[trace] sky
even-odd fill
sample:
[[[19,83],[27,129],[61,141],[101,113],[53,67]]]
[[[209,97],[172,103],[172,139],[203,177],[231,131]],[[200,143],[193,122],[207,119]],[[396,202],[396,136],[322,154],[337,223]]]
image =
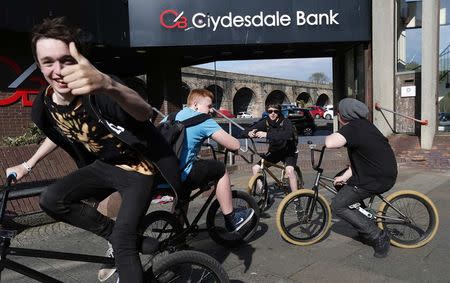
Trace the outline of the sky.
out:
[[[234,61],[216,61],[216,69],[220,71],[232,72],[239,73],[271,77],[304,81],[309,81],[309,77],[316,72],[323,72],[332,82],[332,58],[303,58],[299,59],[252,60]],[[420,63],[421,61],[421,29],[407,29],[406,56],[406,61],[410,62],[414,61]],[[439,50],[440,52],[450,44],[450,25],[443,25],[440,29],[440,39]],[[194,66],[214,70],[214,63],[209,63]]]
[[[239,73],[286,79],[305,81],[309,81],[309,77],[316,72],[324,73],[332,82],[332,58],[302,58],[300,59],[251,60],[235,61],[216,61],[216,70],[222,71]],[[421,63],[421,29],[406,29],[406,60],[408,63],[413,62]],[[440,30],[440,37],[439,52],[443,51],[450,43],[450,25],[441,25]],[[195,67],[205,68],[214,70],[214,62],[205,64],[197,65]],[[450,0],[442,0],[449,2]]]
[[[323,72],[332,82],[332,58],[303,58],[299,59],[281,59],[259,60],[227,61],[216,61],[216,70],[221,71],[232,72],[246,74],[287,79],[305,81],[309,81],[309,77],[316,72]],[[195,67],[210,69],[214,70],[214,63],[209,63],[205,64],[197,65]]]

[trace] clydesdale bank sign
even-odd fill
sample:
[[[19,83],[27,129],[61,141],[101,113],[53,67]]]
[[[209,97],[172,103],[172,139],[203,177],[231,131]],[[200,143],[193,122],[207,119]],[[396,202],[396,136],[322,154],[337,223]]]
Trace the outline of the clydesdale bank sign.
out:
[[[371,37],[371,0],[228,0],[129,0],[130,42],[132,47],[155,46],[181,46],[204,45],[293,43],[370,41]]]

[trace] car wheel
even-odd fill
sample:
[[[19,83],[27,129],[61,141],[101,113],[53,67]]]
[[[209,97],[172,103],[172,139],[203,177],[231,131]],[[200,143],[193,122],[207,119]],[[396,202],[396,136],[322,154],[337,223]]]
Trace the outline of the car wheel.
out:
[[[306,127],[308,128],[304,128],[303,131],[303,135],[306,136],[312,136],[313,132],[313,129],[310,127]]]
[[[318,114],[316,114],[315,117],[316,119],[320,119],[322,117]]]
[[[332,118],[330,114],[328,114],[324,117],[328,120],[331,120]]]

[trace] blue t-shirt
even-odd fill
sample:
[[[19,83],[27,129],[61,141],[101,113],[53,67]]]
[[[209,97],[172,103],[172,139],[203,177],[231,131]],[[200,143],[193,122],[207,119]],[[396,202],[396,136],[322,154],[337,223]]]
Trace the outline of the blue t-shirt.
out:
[[[192,163],[196,159],[201,147],[202,143],[208,138],[218,131],[222,129],[217,122],[212,119],[209,119],[199,124],[191,127],[186,128],[186,136],[184,144],[181,152],[180,161],[180,168],[184,168],[181,177],[182,181],[185,181],[192,168]],[[201,114],[201,113],[194,110],[188,107],[186,107],[176,114],[175,120],[182,121]],[[167,120],[165,118],[163,121]],[[187,162],[189,164],[186,166]]]

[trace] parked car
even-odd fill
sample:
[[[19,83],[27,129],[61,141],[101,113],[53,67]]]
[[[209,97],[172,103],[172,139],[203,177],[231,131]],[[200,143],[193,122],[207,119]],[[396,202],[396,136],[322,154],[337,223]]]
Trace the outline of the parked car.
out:
[[[313,135],[316,129],[316,127],[313,116],[310,114],[309,110],[300,108],[299,107],[296,107],[288,109],[288,116],[287,118],[293,123],[296,128],[299,135],[309,136]]]
[[[440,112],[439,115],[439,125],[442,126],[450,126],[450,112]]]
[[[306,108],[305,109],[309,110],[310,114],[317,119],[324,117],[325,109],[322,108],[322,107],[315,105],[313,105]]]
[[[224,118],[222,117],[224,116],[228,118],[235,118],[235,117],[229,110],[224,108],[220,108],[218,111],[222,114],[217,113],[216,116],[216,117],[220,118]]]
[[[296,128],[299,135],[310,136],[315,132],[316,128],[314,121],[314,119],[308,110],[300,108],[294,105],[281,105],[282,109],[281,113],[282,113],[284,117],[289,119],[293,124]],[[268,112],[263,112],[262,119],[268,116]]]
[[[325,108],[325,112],[323,113],[323,117],[328,120],[329,120],[333,119],[334,113],[333,109],[333,105],[326,105]]]
[[[292,104],[282,104],[281,107],[281,113],[284,117],[288,117],[288,114],[290,109],[298,108],[298,107]],[[262,118],[264,118],[268,116],[268,114],[265,110],[262,115]]]
[[[252,114],[248,113],[244,111],[245,112],[238,112],[237,118],[252,118]]]

